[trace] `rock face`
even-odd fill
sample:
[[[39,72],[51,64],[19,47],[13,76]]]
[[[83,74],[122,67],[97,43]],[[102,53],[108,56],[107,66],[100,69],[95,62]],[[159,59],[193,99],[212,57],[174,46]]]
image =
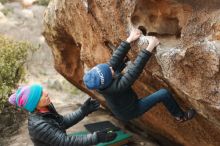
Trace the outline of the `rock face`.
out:
[[[196,145],[204,146],[211,145],[220,146],[220,65],[220,0],[122,0],[98,0],[94,1],[90,0],[53,0],[49,5],[44,18],[45,26],[44,35],[53,52],[56,70],[59,72],[73,84],[82,90],[93,96],[102,100],[102,98],[95,92],[88,91],[83,84],[82,79],[84,71],[99,63],[105,62],[110,58],[112,51],[122,40],[126,39],[127,34],[132,27],[140,28],[144,34],[153,35],[157,36],[161,42],[161,46],[157,48],[142,74],[140,78],[136,81],[133,87],[140,97],[145,96],[163,87],[167,88],[171,90],[182,107],[187,107],[192,106],[198,111],[198,115],[190,122],[180,124],[175,122],[161,103],[132,123],[142,128],[154,131],[157,134],[162,135],[183,145],[195,146]],[[137,44],[133,44],[128,56],[132,60],[135,58],[139,50]]]

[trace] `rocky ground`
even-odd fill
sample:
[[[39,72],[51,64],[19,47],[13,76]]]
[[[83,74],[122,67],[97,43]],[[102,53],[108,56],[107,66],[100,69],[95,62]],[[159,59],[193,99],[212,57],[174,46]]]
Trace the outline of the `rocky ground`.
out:
[[[42,83],[44,87],[48,90],[51,99],[55,106],[61,114],[65,114],[74,111],[74,109],[78,108],[88,96],[78,90],[70,84],[60,75],[54,70],[53,65],[53,60],[51,52],[49,48],[45,42],[44,37],[41,35],[43,26],[42,23],[42,19],[44,12],[45,8],[44,6],[34,5],[28,9],[24,9],[18,2],[14,2],[12,3],[7,3],[4,5],[0,5],[0,34],[5,35],[14,39],[19,40],[24,40],[32,42],[34,45],[40,48],[33,54],[30,53],[27,65],[26,64],[28,73],[27,72],[26,80],[23,84],[38,82]],[[98,121],[103,121],[108,120],[112,122],[123,129],[125,128],[120,122],[113,118],[109,112],[103,109],[97,112],[90,115],[83,120],[83,121],[69,129],[68,132],[73,132],[77,131],[84,130],[84,124],[92,123]],[[18,130],[17,134],[13,135],[5,139],[6,143],[7,141],[9,143],[5,145],[16,146],[33,146],[28,135],[27,126],[27,121],[27,119]],[[158,145],[149,136],[141,137],[131,131],[127,131],[134,134],[133,142],[128,145],[133,145],[154,146]]]

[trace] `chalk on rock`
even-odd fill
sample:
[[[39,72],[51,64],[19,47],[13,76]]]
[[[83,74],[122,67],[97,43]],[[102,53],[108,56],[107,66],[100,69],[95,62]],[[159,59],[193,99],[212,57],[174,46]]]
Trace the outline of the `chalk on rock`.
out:
[[[142,49],[148,48],[147,47],[149,43],[146,37],[147,36],[141,35],[140,39],[139,37],[138,43],[137,43],[139,48]]]

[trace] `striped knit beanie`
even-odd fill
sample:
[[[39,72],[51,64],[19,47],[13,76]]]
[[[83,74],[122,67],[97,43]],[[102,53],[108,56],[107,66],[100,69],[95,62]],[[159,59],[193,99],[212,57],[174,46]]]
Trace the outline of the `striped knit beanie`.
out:
[[[34,85],[28,86],[19,87],[16,92],[9,97],[9,102],[12,104],[25,109],[30,112],[33,112],[36,108],[40,100],[42,95],[42,91],[43,89],[41,85],[37,84],[32,84]]]

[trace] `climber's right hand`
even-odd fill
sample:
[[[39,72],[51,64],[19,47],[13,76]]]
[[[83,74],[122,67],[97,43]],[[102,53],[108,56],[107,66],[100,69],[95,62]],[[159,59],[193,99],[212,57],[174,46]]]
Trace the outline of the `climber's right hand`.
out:
[[[127,38],[126,42],[130,43],[136,40],[140,37],[142,33],[141,30],[134,28],[133,28],[130,33],[129,37]]]
[[[148,50],[150,52],[152,52],[154,48],[156,48],[159,44],[160,43],[158,39],[156,37],[152,36],[145,36],[149,43],[148,47],[145,49]]]

